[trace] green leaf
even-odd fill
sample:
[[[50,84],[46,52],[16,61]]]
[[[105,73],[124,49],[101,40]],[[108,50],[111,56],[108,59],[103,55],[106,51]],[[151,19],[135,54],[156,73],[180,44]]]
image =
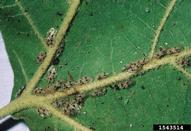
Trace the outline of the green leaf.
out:
[[[64,51],[59,58],[59,64],[55,65],[57,72],[56,79],[52,82],[48,82],[47,78],[48,72],[39,80],[38,87],[46,88],[51,87],[59,80],[69,80],[69,75],[75,82],[84,76],[88,76],[95,80],[99,74],[105,72],[109,73],[109,78],[114,79],[112,76],[120,76],[124,65],[149,57],[151,50],[156,52],[163,48],[169,48],[180,47],[186,49],[190,48],[190,28],[189,19],[191,18],[190,7],[191,1],[178,0],[174,5],[172,0],[127,0],[82,0],[77,13],[71,24],[69,29],[64,37]],[[154,57],[149,61],[147,66],[142,68],[140,72],[128,73],[134,83],[130,88],[117,90],[111,88],[111,84],[116,84],[114,80],[107,85],[107,92],[104,96],[94,97],[89,94],[93,91],[88,89],[85,91],[86,85],[76,87],[74,93],[85,92],[87,96],[87,98],[82,105],[82,109],[77,114],[70,117],[85,126],[93,130],[95,129],[99,131],[105,130],[114,131],[133,130],[131,131],[151,130],[154,123],[191,123],[191,91],[189,87],[191,85],[190,80],[189,68],[184,68],[173,58],[177,56],[177,60],[179,54],[170,54],[158,59]],[[33,1],[21,0],[14,6],[14,2],[2,1],[0,11],[0,28],[6,43],[6,47],[14,70],[15,79],[13,97],[20,87],[29,81],[33,76],[39,66],[36,61],[36,57],[40,51],[47,51],[44,39],[48,30],[53,27],[58,30],[64,20],[68,7],[68,1],[64,0],[56,0],[52,1],[42,0],[43,1],[35,0]],[[15,117],[24,119],[31,130],[73,130],[72,125],[60,119],[65,117],[63,110],[59,110],[63,116],[54,116],[54,112],[51,117],[45,118],[40,117],[35,107],[15,113]],[[101,81],[90,82],[100,85]],[[68,92],[61,92],[65,97]],[[189,50],[185,56],[190,56]],[[156,41],[156,47],[152,46]],[[13,5],[7,8],[6,5]],[[157,30],[160,35],[157,37]],[[32,99],[31,102],[38,102]],[[184,52],[179,53],[184,55]],[[107,79],[103,83],[107,81]]]

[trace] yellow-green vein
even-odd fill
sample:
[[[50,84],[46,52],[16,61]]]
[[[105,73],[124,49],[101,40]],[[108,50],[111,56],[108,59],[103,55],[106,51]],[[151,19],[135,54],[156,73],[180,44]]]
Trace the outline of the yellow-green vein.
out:
[[[28,83],[28,79],[29,80],[25,70],[22,62],[15,50],[13,50],[13,54],[14,53],[17,60],[21,69],[23,75],[26,83],[27,81]]]
[[[29,24],[30,24],[33,31],[43,45],[47,50],[48,48],[45,42],[43,37],[40,32],[39,32],[32,19],[28,13],[26,11],[22,4],[19,0],[16,0],[16,4],[19,8],[21,11],[21,12],[26,18]]]

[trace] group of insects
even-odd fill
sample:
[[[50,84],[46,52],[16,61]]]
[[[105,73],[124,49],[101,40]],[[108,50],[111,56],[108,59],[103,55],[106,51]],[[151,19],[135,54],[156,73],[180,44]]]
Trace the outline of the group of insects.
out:
[[[49,68],[47,73],[48,73],[47,77],[48,81],[49,82],[53,81],[56,77],[57,73],[56,67],[53,65],[51,65],[50,68]]]
[[[155,53],[154,58],[160,59],[165,56],[170,55],[175,55],[179,53],[183,50],[183,48],[175,47],[171,48],[160,48],[158,52]],[[184,58],[186,57],[182,58],[176,61],[177,64],[182,66],[184,68],[191,66],[191,60],[188,58]]]
[[[178,60],[177,63],[177,64],[182,66],[183,68],[190,67],[191,65],[191,59],[187,58],[184,57],[184,58]]]
[[[41,64],[44,60],[46,58],[47,54],[45,51],[42,51],[38,54],[37,59],[37,63]]]
[[[57,51],[51,66],[49,68],[47,72],[48,87],[44,88],[36,87],[33,92],[36,95],[45,95],[53,93],[57,91],[61,92],[71,88],[84,85],[89,83],[93,81],[93,79],[87,76],[85,76],[76,81],[75,81],[71,78],[66,81],[67,80],[55,80],[57,74],[57,70],[55,64],[56,62],[55,62],[62,52],[64,48],[64,47],[63,43]],[[65,114],[68,115],[73,116],[77,114],[79,112],[83,105],[87,97],[97,97],[104,96],[107,92],[108,88],[104,87],[106,88],[96,89],[95,90],[85,93],[80,93],[69,96],[65,98],[60,98],[56,100],[52,103],[53,106],[57,108]],[[124,72],[128,72],[132,73],[135,72],[139,72],[143,67],[143,66],[149,62],[149,60],[144,58],[143,60],[140,60],[129,64],[124,66],[122,70]],[[171,48],[160,48],[158,52],[155,53],[153,58],[160,59],[165,56],[179,53],[182,49],[180,48],[175,47]],[[118,90],[129,88],[130,86],[134,84],[134,83],[135,82],[130,79],[128,80],[122,81],[114,83],[109,86],[111,89]],[[48,31],[46,38],[46,42],[47,46],[51,47],[53,46],[55,37],[57,33],[56,29],[52,28]],[[45,118],[50,115],[49,111],[44,108],[38,108],[38,113],[39,113],[41,117]],[[37,57],[37,62],[41,64],[44,60],[45,59],[47,54],[45,51],[41,51]],[[109,77],[110,73],[103,72],[96,77],[96,80],[100,81],[105,79]],[[177,62],[177,63],[182,65],[184,67],[191,65],[191,62],[187,59],[182,59]],[[17,96],[19,96],[23,91],[25,86],[24,86],[18,91]]]
[[[126,72],[125,71],[132,73],[133,72],[137,72],[141,70],[144,65],[148,62],[148,60],[144,58],[143,60],[140,60],[136,62],[134,62],[124,66],[122,70],[122,71]]]
[[[53,47],[55,42],[55,38],[57,34],[57,30],[56,29],[52,27],[47,33],[45,40],[46,45],[49,47]],[[58,58],[62,52],[64,48],[64,44],[61,44],[59,48],[58,48],[53,60],[52,59],[52,63],[53,65],[58,64],[59,59]],[[44,60],[46,58],[47,54],[45,51],[42,51],[38,54],[37,59],[37,63],[41,64]]]
[[[107,92],[107,88],[102,88],[100,89],[96,89],[93,91],[85,93],[81,93],[75,94],[66,98],[60,98],[56,100],[52,103],[53,106],[58,109],[65,114],[70,116],[74,116],[79,113],[84,104],[86,99],[89,97],[97,97],[104,96]],[[132,81],[123,81],[111,86],[111,89],[124,89],[128,87],[132,84]],[[117,87],[118,86],[120,87]]]
[[[50,28],[50,29],[47,33],[45,40],[48,47],[53,47],[54,41],[55,43],[55,39],[57,32],[58,31],[54,28]]]
[[[126,71],[131,73],[134,72],[139,72],[145,64],[146,64],[150,61],[148,59],[144,58],[143,60],[139,60],[139,61],[128,64],[123,67],[122,71]],[[176,54],[180,53],[182,50],[183,49],[176,47],[172,47],[174,48],[160,48],[158,52],[155,53],[153,58],[160,59],[165,56],[169,55]]]
[[[43,88],[43,89],[39,87],[35,88],[33,92],[34,94],[39,95],[45,95],[49,94],[53,92],[60,91],[60,92],[65,91],[65,90],[73,87],[80,86],[87,84],[93,81],[93,79],[87,76],[81,77],[79,80],[75,81],[71,79],[66,81],[67,80],[62,80],[52,81],[54,80],[57,73],[56,74],[56,70],[55,66],[51,66],[48,71],[47,76],[48,81],[49,83],[47,88]],[[96,80],[101,80],[106,78],[110,75],[109,74],[104,72],[97,76]],[[50,82],[51,81],[53,82]]]
[[[117,83],[112,85],[111,87],[116,90],[124,89],[128,88],[136,83],[132,80],[130,78],[129,80],[121,81],[122,82],[117,82]]]
[[[80,94],[76,94],[72,96],[65,98],[61,98],[56,100],[51,104],[56,108],[57,108],[65,114],[68,115],[73,116],[77,114],[77,112],[78,114],[83,105],[86,98],[86,95],[82,93],[78,93]]]
[[[99,97],[104,96],[107,92],[107,87],[106,87],[104,88],[96,89],[92,91],[84,93],[79,93],[68,96],[69,97],[60,98],[56,100],[52,103],[53,106],[58,109],[65,114],[71,116],[73,116],[79,113],[84,104],[85,100],[89,97]],[[59,80],[52,84],[48,87],[43,89],[41,88],[36,88],[33,92],[37,95],[42,94],[40,95],[44,95],[55,92],[56,91],[63,91],[69,88],[76,88],[73,86],[80,86],[86,84],[87,84],[93,80],[89,77],[86,76],[84,77],[75,82],[75,81],[68,80],[70,81]],[[132,80],[127,80],[129,81],[124,81],[118,82],[109,86],[108,87],[115,90],[119,90],[128,88],[133,83]],[[104,72],[102,73],[96,77],[97,80],[101,80],[106,79],[109,75],[109,73]],[[45,116],[49,116],[48,111],[45,110],[44,114],[43,112],[42,114],[42,109],[39,111],[38,111],[41,117],[45,118]],[[46,114],[48,115],[45,115]]]
[[[50,116],[51,116],[51,114],[48,109],[41,107],[40,106],[37,110],[37,111],[42,118],[46,118]]]
[[[182,50],[182,48],[177,47],[167,48],[163,48],[161,47],[158,52],[157,51],[154,55],[154,58],[160,59],[165,56],[169,55],[176,54],[180,53]]]

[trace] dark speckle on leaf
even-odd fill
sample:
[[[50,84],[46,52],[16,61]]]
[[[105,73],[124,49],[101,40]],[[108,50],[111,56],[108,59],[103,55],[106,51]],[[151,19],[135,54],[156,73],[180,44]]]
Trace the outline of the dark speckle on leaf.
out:
[[[61,16],[63,16],[63,13],[59,11],[58,12],[57,10],[56,15]]]
[[[177,77],[177,79],[179,82],[182,78],[181,77]]]
[[[53,59],[52,63],[53,65],[57,65],[59,62],[59,57],[58,59],[57,57]]]
[[[143,84],[141,87],[144,91],[145,87]]]
[[[89,4],[86,0],[85,3],[87,6]]]
[[[49,126],[45,128],[45,131],[49,131],[54,130]]]
[[[147,7],[146,6],[145,11],[146,13],[150,13],[150,9]]]
[[[121,96],[118,97],[119,100],[123,100],[123,97]]]
[[[91,131],[92,130],[96,130],[94,127],[90,126]]]
[[[92,11],[89,15],[89,16],[93,16],[94,15]]]
[[[175,21],[172,25],[172,26],[176,26],[177,23]]]
[[[25,9],[25,13],[29,12],[28,11],[28,9]]]

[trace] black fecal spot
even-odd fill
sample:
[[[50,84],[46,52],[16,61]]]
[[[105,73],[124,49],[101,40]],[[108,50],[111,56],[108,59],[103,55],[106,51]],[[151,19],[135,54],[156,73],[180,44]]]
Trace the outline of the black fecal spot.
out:
[[[143,85],[142,84],[141,89],[145,90],[145,86]]]
[[[25,34],[28,36],[26,37],[29,37],[29,33]]]
[[[172,26],[176,26],[177,23],[175,21],[172,25]]]
[[[63,13],[59,11],[58,12],[57,10],[56,15],[61,16],[63,16]]]
[[[96,130],[96,128],[91,126],[89,128],[92,130]]]
[[[94,15],[92,11],[89,15],[89,16],[93,16]]]
[[[182,78],[180,76],[176,78],[178,81],[182,80]]]
[[[85,4],[88,5],[90,3],[87,1],[85,1]]]
[[[186,83],[184,81],[183,86],[186,86]]]
[[[119,24],[121,25],[118,25],[118,29],[119,31],[123,31],[125,27],[123,24]]]
[[[69,64],[67,63],[63,64],[66,66]]]
[[[140,125],[143,127],[144,127],[144,125]]]
[[[63,21],[63,18],[59,19],[62,21]]]
[[[25,11],[26,14],[28,11],[28,9],[23,10]]]
[[[56,28],[58,29],[59,27],[57,24]]]
[[[86,0],[85,4],[88,5],[88,2]]]
[[[101,104],[104,104],[104,102],[101,102]]]
[[[22,33],[18,32],[17,31],[17,35],[20,35]]]
[[[52,131],[53,130],[50,126],[46,126],[48,127],[45,127],[45,131]]]
[[[91,42],[91,41],[88,37],[87,42]]]
[[[20,19],[17,20],[20,24],[21,20]]]
[[[169,107],[168,103],[166,106],[167,107]]]

